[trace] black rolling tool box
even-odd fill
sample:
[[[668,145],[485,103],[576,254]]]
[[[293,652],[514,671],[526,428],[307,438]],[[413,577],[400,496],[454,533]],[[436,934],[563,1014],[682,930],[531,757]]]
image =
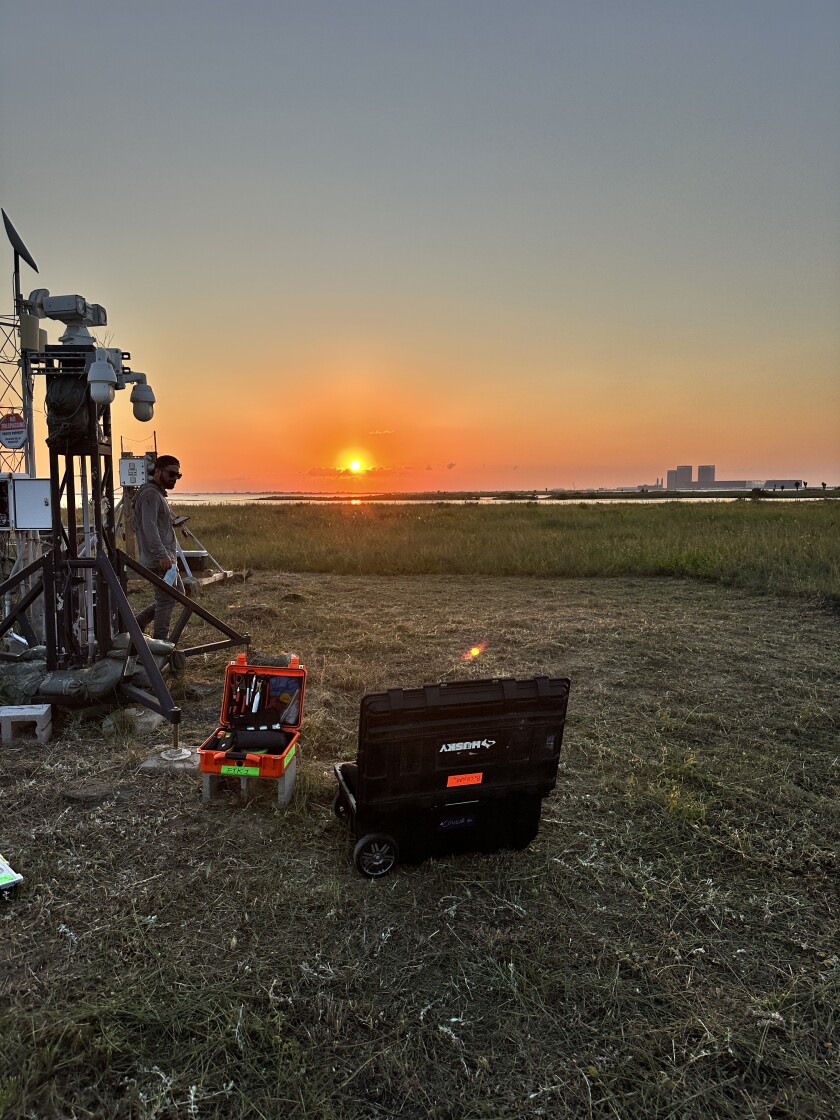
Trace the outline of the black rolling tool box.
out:
[[[387,874],[400,859],[414,861],[455,851],[526,847],[538,833],[542,800],[555,786],[570,685],[569,679],[540,676],[528,680],[502,679],[454,682],[368,694],[361,701],[358,760],[334,766],[339,788],[333,807],[338,818],[348,824],[355,839],[354,863],[361,873],[371,878]]]

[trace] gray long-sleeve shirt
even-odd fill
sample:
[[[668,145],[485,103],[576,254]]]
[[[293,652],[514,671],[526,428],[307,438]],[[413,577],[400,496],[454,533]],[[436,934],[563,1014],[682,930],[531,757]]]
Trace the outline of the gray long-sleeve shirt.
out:
[[[134,522],[140,562],[147,567],[154,569],[159,567],[160,561],[166,558],[175,559],[176,555],[175,535],[170,508],[164,490],[154,482],[149,482],[142,485],[138,490],[134,500]]]

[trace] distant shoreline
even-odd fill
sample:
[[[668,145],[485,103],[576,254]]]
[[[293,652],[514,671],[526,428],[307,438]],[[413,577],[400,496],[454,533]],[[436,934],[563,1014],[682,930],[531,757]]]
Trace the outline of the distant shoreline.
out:
[[[601,489],[597,490],[495,491],[464,490],[460,491],[373,492],[227,491],[185,491],[173,493],[171,500],[188,504],[240,504],[251,503],[316,504],[322,503],[337,504],[363,503],[368,504],[475,504],[490,505],[514,504],[553,505],[563,503],[622,503],[695,502],[768,501],[837,500],[840,496],[840,487],[770,490],[765,489],[673,490],[652,489],[635,491]]]
[[[677,490],[654,489],[634,491],[601,489],[587,490],[512,491],[508,490],[481,491],[475,490],[443,491],[355,493],[337,492],[289,492],[273,491],[255,495],[256,501],[304,501],[308,502],[329,501],[402,502],[421,501],[426,502],[443,501],[460,502],[471,501],[534,502],[557,501],[641,500],[650,501],[737,499],[792,499],[837,497],[840,492],[839,487],[819,488],[812,487],[805,489],[767,490],[763,489]]]

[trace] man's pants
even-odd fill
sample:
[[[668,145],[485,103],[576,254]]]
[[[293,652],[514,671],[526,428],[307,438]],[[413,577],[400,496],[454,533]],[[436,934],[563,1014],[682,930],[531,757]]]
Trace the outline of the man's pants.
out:
[[[167,640],[170,620],[177,603],[175,599],[170,597],[163,589],[155,587],[155,595],[153,603],[146,607],[136,616],[136,620],[141,629],[145,629],[150,623],[154,622],[152,637],[156,639]],[[184,594],[184,587],[179,575],[174,588]]]

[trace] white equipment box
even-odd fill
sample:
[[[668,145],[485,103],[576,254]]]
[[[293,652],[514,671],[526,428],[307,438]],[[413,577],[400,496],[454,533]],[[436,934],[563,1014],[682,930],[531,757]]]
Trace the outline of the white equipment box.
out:
[[[52,518],[50,480],[8,475],[0,479],[0,531],[12,529],[39,531],[49,530],[52,526]]]
[[[153,455],[131,456],[125,455],[119,459],[119,482],[122,487],[138,487],[148,481],[151,476],[151,470],[155,456]]]

